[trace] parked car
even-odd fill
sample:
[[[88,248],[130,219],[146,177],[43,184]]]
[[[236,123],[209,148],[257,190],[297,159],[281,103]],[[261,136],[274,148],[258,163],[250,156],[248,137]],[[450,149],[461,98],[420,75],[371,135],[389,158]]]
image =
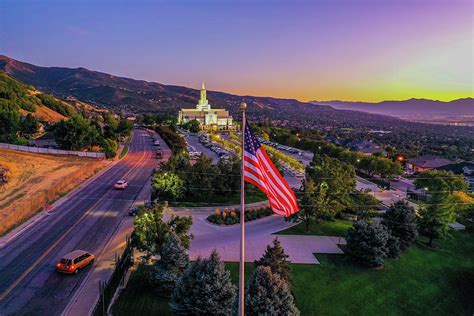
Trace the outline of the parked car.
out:
[[[59,260],[57,261],[56,266],[57,271],[64,273],[71,274],[77,274],[81,269],[94,262],[95,256],[86,251],[82,250],[75,250],[65,255]]]
[[[117,189],[121,189],[123,190],[127,188],[128,186],[128,182],[126,180],[120,179],[122,180],[119,180],[115,183],[114,188]]]
[[[156,157],[157,159],[161,159],[162,158],[162,154],[163,154],[161,150],[158,150],[156,153]]]

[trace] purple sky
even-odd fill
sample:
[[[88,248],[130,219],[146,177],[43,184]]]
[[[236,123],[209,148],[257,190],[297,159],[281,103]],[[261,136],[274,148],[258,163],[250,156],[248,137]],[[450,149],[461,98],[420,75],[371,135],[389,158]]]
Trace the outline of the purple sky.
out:
[[[447,100],[473,95],[473,1],[465,0],[389,0],[257,1],[40,1],[3,0],[0,4],[0,52],[14,58],[44,66],[82,67],[128,77],[198,88],[203,79],[209,89],[245,94],[324,100],[332,99],[376,101],[386,99],[402,99],[417,97]]]

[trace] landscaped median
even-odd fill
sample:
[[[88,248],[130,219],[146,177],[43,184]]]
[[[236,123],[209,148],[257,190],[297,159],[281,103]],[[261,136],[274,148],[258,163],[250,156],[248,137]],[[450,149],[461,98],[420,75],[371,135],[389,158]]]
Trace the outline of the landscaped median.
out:
[[[207,220],[212,223],[219,225],[232,225],[240,223],[240,211],[233,208],[231,209],[225,208],[221,211],[222,210],[216,207],[215,214],[208,215]],[[251,221],[272,215],[273,213],[270,206],[266,206],[258,208],[251,208],[245,211],[245,222]]]

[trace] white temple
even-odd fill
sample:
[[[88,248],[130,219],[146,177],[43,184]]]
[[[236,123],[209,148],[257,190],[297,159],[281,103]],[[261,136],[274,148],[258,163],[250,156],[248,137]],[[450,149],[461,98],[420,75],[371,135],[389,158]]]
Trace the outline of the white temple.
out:
[[[182,109],[179,111],[178,122],[181,125],[193,120],[197,120],[201,124],[201,129],[206,130],[219,130],[223,131],[230,130],[235,130],[238,126],[234,126],[232,118],[227,110],[223,109],[212,109],[207,99],[206,94],[206,89],[203,81],[200,93],[200,99],[197,104],[195,109]]]

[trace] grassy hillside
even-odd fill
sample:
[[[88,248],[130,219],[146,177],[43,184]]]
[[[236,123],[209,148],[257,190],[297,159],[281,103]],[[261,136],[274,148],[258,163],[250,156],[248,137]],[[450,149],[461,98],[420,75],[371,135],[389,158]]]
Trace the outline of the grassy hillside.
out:
[[[0,149],[0,165],[9,169],[8,182],[0,188],[0,236],[37,213],[44,207],[95,173],[108,163],[89,158],[66,156],[59,156],[13,151],[13,150]]]

